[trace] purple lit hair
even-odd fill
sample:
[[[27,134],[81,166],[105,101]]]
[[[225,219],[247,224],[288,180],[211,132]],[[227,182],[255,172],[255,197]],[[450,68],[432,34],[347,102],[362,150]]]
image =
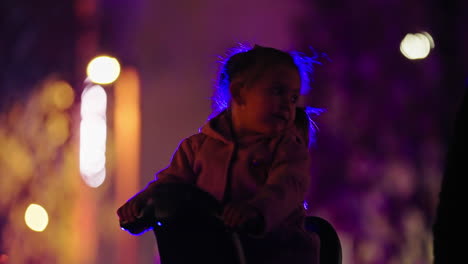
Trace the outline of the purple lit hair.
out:
[[[257,45],[253,47],[248,44],[239,44],[238,46],[228,50],[224,57],[220,57],[220,68],[212,99],[212,113],[209,118],[214,117],[229,107],[231,102],[230,83],[234,78],[243,77],[248,81],[255,81],[258,76],[264,72],[268,66],[277,64],[290,65],[298,70],[301,80],[301,94],[307,94],[310,90],[310,77],[313,72],[313,64],[321,64],[317,59],[325,54],[317,54],[314,50],[314,56],[311,57],[299,52],[286,52],[268,47],[264,47]],[[304,128],[305,138],[310,146],[315,140],[315,135],[318,129],[315,123],[312,119],[312,116],[320,114],[323,110],[318,108],[308,107],[303,108],[298,108],[296,119],[297,125]]]

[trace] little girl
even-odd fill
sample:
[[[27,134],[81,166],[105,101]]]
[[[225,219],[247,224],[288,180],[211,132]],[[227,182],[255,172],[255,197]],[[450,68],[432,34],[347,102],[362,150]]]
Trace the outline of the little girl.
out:
[[[241,237],[246,257],[248,263],[318,263],[319,238],[305,231],[303,225],[305,214],[303,203],[309,184],[310,173],[308,147],[311,121],[305,111],[297,106],[302,86],[307,85],[299,60],[291,54],[272,48],[257,46],[253,48],[230,56],[224,64],[220,74],[217,98],[221,110],[202,127],[200,132],[183,140],[174,155],[169,166],[157,174],[157,180],[150,182],[147,187],[117,210],[120,221],[133,222],[151,197],[153,188],[160,183],[173,182],[191,183],[212,195],[224,205],[223,219],[227,227],[237,228],[244,226],[246,222],[254,223],[258,228],[249,235]]]

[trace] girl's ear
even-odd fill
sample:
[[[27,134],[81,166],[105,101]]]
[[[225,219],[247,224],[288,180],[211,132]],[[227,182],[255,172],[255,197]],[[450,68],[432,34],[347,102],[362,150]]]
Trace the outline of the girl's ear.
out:
[[[245,102],[245,101],[242,95],[243,94],[244,84],[243,82],[239,81],[232,81],[229,87],[232,99],[236,102],[235,103],[239,105],[243,105]]]

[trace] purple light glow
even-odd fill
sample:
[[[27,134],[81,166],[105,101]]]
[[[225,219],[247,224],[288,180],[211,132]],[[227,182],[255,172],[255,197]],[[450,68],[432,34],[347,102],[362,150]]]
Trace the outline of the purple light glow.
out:
[[[239,43],[238,46],[229,49],[223,56],[219,56],[219,69],[221,69],[216,80],[216,84],[214,88],[214,94],[212,98],[212,109],[213,111],[209,118],[211,118],[215,116],[221,112],[228,107],[231,97],[229,90],[229,80],[226,78],[222,78],[224,67],[227,62],[230,58],[236,54],[243,52],[247,52],[253,48],[251,44],[243,43]]]

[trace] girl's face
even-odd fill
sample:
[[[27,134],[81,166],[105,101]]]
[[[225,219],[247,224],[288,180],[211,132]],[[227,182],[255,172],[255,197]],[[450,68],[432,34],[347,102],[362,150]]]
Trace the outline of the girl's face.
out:
[[[254,82],[247,87],[243,87],[240,94],[242,101],[240,115],[243,124],[242,131],[268,134],[272,134],[281,131],[294,122],[296,113],[296,107],[300,92],[300,77],[297,69],[287,65],[278,65],[268,69]]]

